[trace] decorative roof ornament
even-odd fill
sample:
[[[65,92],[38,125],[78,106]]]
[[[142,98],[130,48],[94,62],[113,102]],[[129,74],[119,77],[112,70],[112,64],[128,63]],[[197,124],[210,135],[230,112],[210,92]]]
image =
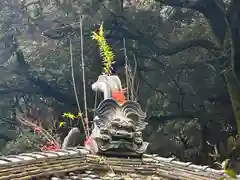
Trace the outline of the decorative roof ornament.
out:
[[[142,111],[140,105],[136,102],[125,100],[126,99],[123,92],[120,79],[115,75],[111,76],[104,75],[100,75],[97,81],[91,86],[94,91],[101,91],[104,95],[104,99],[98,106],[95,110],[94,126],[91,137],[92,137],[92,141],[95,141],[95,153],[108,153],[110,152],[114,154],[129,154],[140,155],[145,152],[147,148],[149,143],[143,141],[142,132],[147,124],[145,121],[146,113]]]

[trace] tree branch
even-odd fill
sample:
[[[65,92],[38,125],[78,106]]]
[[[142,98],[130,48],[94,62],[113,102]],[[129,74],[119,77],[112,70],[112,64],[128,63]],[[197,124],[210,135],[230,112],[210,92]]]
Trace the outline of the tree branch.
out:
[[[207,50],[212,49],[216,50],[220,50],[220,48],[216,47],[214,43],[208,40],[204,39],[192,39],[194,40],[182,41],[170,44],[167,48],[165,48],[159,49],[159,53],[158,51],[159,55],[160,53],[164,55],[169,56],[185,50],[192,47],[201,47]]]
[[[189,40],[185,41],[173,42],[166,47],[167,48],[160,47],[156,44],[150,39],[146,37],[146,38],[143,36],[138,36],[133,34],[127,30],[125,29],[117,29],[122,32],[124,37],[125,37],[132,40],[136,40],[142,44],[147,46],[155,53],[159,56],[163,55],[166,56],[170,56],[185,50],[189,48],[196,47],[201,47],[207,50],[221,50],[221,48],[217,47],[214,43],[208,40],[204,39],[197,39]],[[119,40],[120,38],[121,37],[117,38],[114,34],[114,36],[108,36],[108,38],[115,39]]]
[[[170,56],[177,53],[185,50],[192,47],[201,47],[207,50],[221,50],[221,48],[216,46],[214,43],[206,39],[197,39],[175,42],[173,42],[168,45],[168,47],[164,48],[157,45],[152,39],[152,38],[143,33],[135,28],[135,25],[134,25],[125,18],[121,18],[116,15],[115,13],[111,12],[112,15],[115,16],[114,19],[108,22],[105,22],[105,28],[111,32],[105,36],[107,37],[105,38],[111,39],[122,40],[123,35],[126,39],[136,40],[140,43],[147,46],[148,48],[159,56],[163,55],[166,56]],[[45,32],[44,35],[50,38],[54,39],[63,38],[63,36],[59,36],[59,34],[67,34],[69,30],[69,32],[77,31],[75,32],[78,33],[78,27],[73,27],[70,25],[66,25],[63,27],[51,30],[51,34],[50,32]]]
[[[197,118],[192,114],[183,113],[181,114],[172,114],[164,116],[154,116],[152,115],[148,117],[148,121],[155,120],[162,122],[168,121],[168,120],[183,119],[183,120]]]
[[[232,62],[232,66],[234,74],[236,77],[238,81],[239,86],[240,84],[240,54],[239,50],[240,46],[240,1],[238,0],[232,0],[228,11],[227,14],[229,25],[231,30],[232,48],[232,56],[231,58]]]
[[[150,89],[151,87],[152,91],[153,91],[161,94],[164,98],[168,99],[168,98],[165,92],[159,89],[154,88],[147,80],[148,79],[145,79],[142,73],[138,70],[138,72],[139,78],[143,80],[145,84],[149,86]]]
[[[19,49],[16,53],[17,57],[17,61],[19,64],[24,73],[25,73],[26,79],[39,89],[43,95],[47,97],[51,97],[57,100],[58,102],[63,103],[71,107],[74,106],[76,106],[75,98],[74,97],[56,90],[56,88],[52,87],[49,83],[43,80],[36,76],[35,77],[30,74],[28,70],[29,66],[25,61],[23,52],[20,50]]]
[[[170,43],[167,48],[159,47],[150,37],[136,29],[134,25],[129,22],[126,18],[120,18],[116,15],[113,12],[112,14],[116,16],[112,22],[106,23],[105,24],[105,28],[113,32],[109,34],[106,38],[117,39],[122,39],[122,37],[124,37],[132,40],[136,40],[140,43],[149,47],[149,49],[155,53],[160,56],[162,55],[166,56],[170,56],[177,53],[185,50],[192,47],[201,47],[207,50],[221,50],[221,48],[216,46],[214,43],[206,39],[196,39],[183,41],[175,42]]]
[[[3,95],[9,95],[19,93],[37,93],[37,92],[29,88],[13,88],[9,87],[9,89],[6,89],[0,90],[0,96]]]
[[[221,44],[222,44],[225,38],[228,27],[227,20],[226,22],[224,7],[219,7],[221,6],[215,2],[217,1],[213,0],[154,0],[157,2],[163,3],[163,4],[175,7],[187,8],[195,10],[202,13],[208,21],[213,31]]]

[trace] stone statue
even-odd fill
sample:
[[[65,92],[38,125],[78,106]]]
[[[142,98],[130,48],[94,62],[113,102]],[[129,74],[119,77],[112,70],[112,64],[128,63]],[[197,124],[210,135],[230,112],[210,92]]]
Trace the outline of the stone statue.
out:
[[[92,84],[92,89],[97,92],[99,91],[105,95],[103,100],[94,111],[95,111],[95,116],[93,120],[93,125],[91,134],[85,142],[85,148],[89,149],[93,154],[100,153],[112,153],[141,155],[145,152],[148,146],[148,143],[143,141],[142,132],[147,124],[145,121],[146,115],[142,110],[140,106],[137,102],[125,100],[124,92],[122,88],[121,82],[118,76],[112,75],[114,76],[100,75],[95,83]],[[79,132],[77,128],[73,128],[65,139],[62,148],[65,149],[71,146],[76,146],[74,139],[79,136]]]
[[[144,122],[147,114],[143,112],[140,106],[137,102],[130,101],[126,101],[122,104],[112,97],[113,92],[122,92],[121,82],[118,76],[113,76],[101,75],[95,83],[93,83],[92,88],[95,91],[101,91],[104,95],[104,99],[98,106],[95,110],[95,116],[93,124],[93,128],[91,136],[91,147],[95,153],[106,153],[111,151],[123,153],[131,153],[140,154],[144,153],[147,148],[148,143],[143,141],[142,135],[142,131],[148,123]]]

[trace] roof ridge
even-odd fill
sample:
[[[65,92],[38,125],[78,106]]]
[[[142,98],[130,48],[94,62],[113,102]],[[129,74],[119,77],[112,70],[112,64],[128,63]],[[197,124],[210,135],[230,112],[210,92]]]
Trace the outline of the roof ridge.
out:
[[[140,174],[143,175],[147,175],[151,174],[162,177],[168,178],[172,177],[173,179],[177,177],[180,179],[199,180],[218,179],[223,176],[225,176],[223,171],[213,169],[208,166],[195,165],[190,162],[184,162],[178,161],[174,158],[167,158],[161,157],[155,154],[143,154],[141,158],[129,158],[107,157],[91,154],[89,152],[85,147],[77,147],[75,148],[69,148],[64,150],[42,152],[22,153],[18,155],[11,155],[3,157],[0,157],[0,180],[11,179],[30,179],[42,176],[49,176],[52,174],[67,172],[81,171],[89,169],[97,169],[101,171],[111,171]]]

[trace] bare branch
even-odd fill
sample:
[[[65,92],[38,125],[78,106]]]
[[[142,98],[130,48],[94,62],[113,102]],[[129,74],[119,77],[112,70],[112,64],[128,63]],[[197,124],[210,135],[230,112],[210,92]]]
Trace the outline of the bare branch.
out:
[[[221,6],[215,2],[217,1],[213,0],[154,0],[157,2],[163,3],[163,4],[176,7],[187,8],[195,10],[201,12],[205,17],[208,21],[213,31],[221,44],[222,44],[225,38],[228,27],[227,20],[226,22],[224,7],[219,7]]]
[[[114,13],[110,13],[116,18],[110,23],[105,23],[105,28],[106,28],[111,31],[115,31],[115,33],[113,32],[109,34],[107,38],[116,39],[122,39],[122,36],[126,37],[124,38],[135,40],[144,45],[148,46],[150,50],[160,56],[162,55],[166,56],[170,56],[177,53],[185,50],[192,47],[201,47],[207,50],[220,50],[221,48],[217,46],[212,42],[206,39],[196,39],[183,41],[175,42],[170,43],[167,48],[160,47],[156,44],[153,39],[142,32],[141,32],[134,27],[136,26],[132,24],[125,18],[121,18],[114,14]]]

